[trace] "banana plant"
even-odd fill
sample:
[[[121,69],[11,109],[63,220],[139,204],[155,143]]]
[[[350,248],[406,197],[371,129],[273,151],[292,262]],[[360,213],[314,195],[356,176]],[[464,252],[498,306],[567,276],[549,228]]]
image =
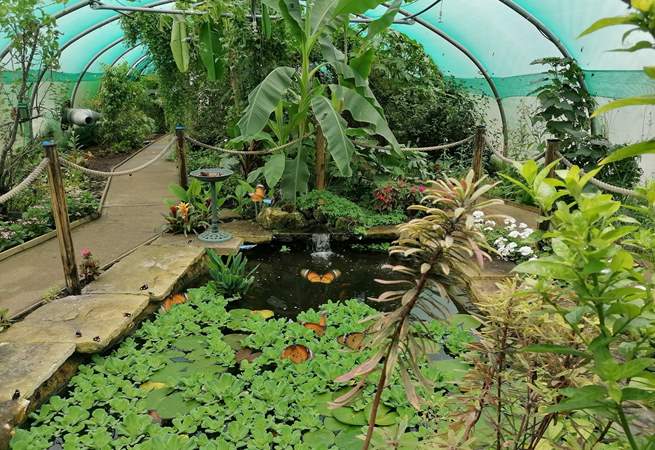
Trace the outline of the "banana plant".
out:
[[[308,0],[301,5],[300,0],[262,0],[263,4],[283,18],[299,54],[301,63],[299,67],[276,67],[249,95],[248,104],[238,124],[242,139],[261,140],[262,133],[274,136],[277,142],[282,145],[298,138],[298,144],[289,148],[286,154],[280,153],[273,154],[264,165],[263,173],[271,189],[280,182],[284,198],[295,203],[297,194],[307,192],[310,177],[309,152],[305,148],[311,136],[319,127],[327,143],[327,149],[340,175],[346,177],[352,176],[351,162],[356,150],[350,136],[363,133],[381,136],[398,151],[398,143],[388,125],[381,108],[368,85],[368,77],[374,57],[374,38],[390,26],[402,0],[396,0],[383,16],[369,24],[364,46],[351,61],[332,43],[332,35],[349,27],[349,16],[363,13],[382,4],[384,0]],[[363,124],[362,130],[352,130],[343,115],[346,110],[357,123]],[[319,45],[323,59],[320,63],[312,60],[313,52]],[[338,75],[338,82],[330,84],[324,81],[330,73]]]

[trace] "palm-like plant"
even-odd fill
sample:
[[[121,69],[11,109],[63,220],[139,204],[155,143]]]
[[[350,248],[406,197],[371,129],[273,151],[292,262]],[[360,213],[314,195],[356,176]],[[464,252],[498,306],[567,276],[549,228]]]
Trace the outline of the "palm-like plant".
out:
[[[398,144],[385,119],[381,108],[368,85],[368,77],[374,55],[373,38],[390,26],[401,2],[397,0],[384,16],[370,23],[364,46],[350,62],[348,56],[334,46],[332,38],[336,31],[348,29],[350,15],[362,13],[381,4],[382,0],[307,0],[302,6],[298,0],[263,0],[263,4],[271,8],[284,19],[299,53],[301,63],[299,68],[281,66],[273,70],[249,95],[249,103],[238,125],[242,135],[239,141],[269,139],[272,134],[280,145],[296,139],[300,142],[290,150],[296,155],[279,152],[270,156],[263,169],[263,173],[271,189],[280,182],[285,199],[295,202],[297,192],[307,192],[310,175],[307,152],[303,151],[305,137],[320,129],[320,135],[324,137],[328,150],[341,176],[352,176],[350,163],[355,151],[347,121],[341,116],[346,109],[355,121],[364,125],[368,134],[382,136],[397,149]],[[311,57],[316,46],[320,45],[323,63],[312,62]],[[336,83],[327,83],[329,69],[338,76]]]
[[[372,358],[336,380],[344,383],[357,378],[359,382],[350,392],[337,399],[332,406],[340,406],[347,402],[364,388],[369,375],[379,369],[379,364],[384,360],[369,420],[369,428],[364,448],[369,445],[382,392],[398,364],[409,402],[418,409],[421,401],[410,379],[410,372],[425,385],[431,384],[421,375],[418,362],[424,353],[424,348],[417,336],[422,324],[414,319],[412,312],[420,310],[431,315],[443,309],[444,304],[435,304],[434,297],[421,295],[426,290],[431,290],[439,294],[442,299],[451,301],[463,309],[457,300],[458,295],[467,290],[476,266],[482,266],[484,259],[491,257],[482,249],[486,247],[485,236],[475,227],[472,213],[476,210],[489,208],[503,202],[499,200],[486,200],[481,197],[494,186],[483,183],[484,179],[475,182],[471,171],[464,180],[447,179],[428,182],[421,205],[414,205],[409,209],[420,213],[419,217],[401,226],[399,238],[390,249],[390,255],[402,256],[404,264],[388,266],[400,279],[378,281],[383,284],[397,286],[396,290],[386,292],[374,300],[381,302],[400,301],[398,308],[371,318],[373,322],[367,332],[366,347],[378,350]]]

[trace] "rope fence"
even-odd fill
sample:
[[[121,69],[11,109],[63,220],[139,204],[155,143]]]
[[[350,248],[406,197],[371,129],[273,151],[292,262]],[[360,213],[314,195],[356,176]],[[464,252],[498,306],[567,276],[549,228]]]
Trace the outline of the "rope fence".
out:
[[[67,167],[78,170],[88,175],[98,177],[107,177],[131,175],[144,169],[150,166],[168,154],[176,141],[173,138],[164,148],[164,149],[151,160],[141,165],[134,168],[122,171],[117,171],[107,172],[90,169],[77,164],[63,157],[59,158],[60,162]]]
[[[602,181],[595,178],[591,178],[590,183],[603,190],[620,195],[626,196],[637,197],[641,197],[636,191],[624,188],[607,183]],[[561,159],[565,166],[570,169],[574,164],[559,152],[557,152],[557,157]],[[581,173],[586,173],[581,168]]]
[[[44,158],[32,171],[26,178],[8,192],[4,194],[0,195],[0,204],[6,203],[26,189],[28,187],[38,178],[49,163],[49,158]]]
[[[243,151],[228,149],[207,144],[201,142],[191,137],[192,136],[185,135],[184,138],[189,142],[194,145],[211,150],[219,151],[230,154],[243,155],[262,155],[271,154],[275,152],[294,145],[298,143],[299,139],[290,142],[270,149],[263,150]]]
[[[401,151],[412,152],[425,152],[443,150],[452,148],[460,146],[470,142],[475,138],[475,134],[456,142],[426,147],[401,147]],[[392,148],[389,146],[380,146],[359,141],[355,141],[354,144],[361,147],[366,148],[370,148],[380,150],[387,150]]]

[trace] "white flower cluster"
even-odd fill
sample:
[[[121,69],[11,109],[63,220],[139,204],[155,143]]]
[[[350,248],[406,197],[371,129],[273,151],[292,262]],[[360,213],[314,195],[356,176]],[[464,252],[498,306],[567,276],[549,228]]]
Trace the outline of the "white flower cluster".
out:
[[[503,259],[510,260],[522,259],[534,257],[534,251],[531,246],[522,241],[530,237],[535,231],[524,223],[517,223],[516,219],[509,217],[504,220],[504,226],[502,230],[496,230],[497,223],[486,218],[484,212],[478,210],[473,213],[474,223],[477,228],[484,232],[500,231],[504,235],[497,238],[493,243],[498,253]]]

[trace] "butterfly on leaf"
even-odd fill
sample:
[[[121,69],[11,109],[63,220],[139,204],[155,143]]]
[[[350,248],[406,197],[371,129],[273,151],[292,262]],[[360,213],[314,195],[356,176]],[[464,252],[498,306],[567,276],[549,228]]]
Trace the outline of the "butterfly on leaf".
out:
[[[326,321],[326,317],[325,315],[321,315],[319,322],[320,323],[304,323],[303,326],[304,327],[314,331],[315,334],[320,337],[324,335],[326,328],[327,324]]]
[[[291,361],[296,364],[304,362],[312,358],[312,354],[311,350],[307,347],[303,345],[296,344],[292,344],[285,348],[282,353],[281,356],[282,359],[287,359]]]
[[[173,306],[186,303],[187,299],[185,294],[174,294],[163,301],[159,311],[166,312],[170,310]]]
[[[332,270],[322,275],[308,269],[301,270],[301,276],[310,282],[313,283],[331,284],[333,282],[341,276],[341,272],[338,270]]]
[[[340,344],[344,345],[353,350],[360,350],[364,347],[364,342],[365,334],[360,332],[351,333],[344,335],[338,337],[337,340]]]
[[[257,184],[255,191],[248,194],[253,202],[257,203],[261,202],[265,199],[266,195],[266,191],[265,187],[261,184]]]

